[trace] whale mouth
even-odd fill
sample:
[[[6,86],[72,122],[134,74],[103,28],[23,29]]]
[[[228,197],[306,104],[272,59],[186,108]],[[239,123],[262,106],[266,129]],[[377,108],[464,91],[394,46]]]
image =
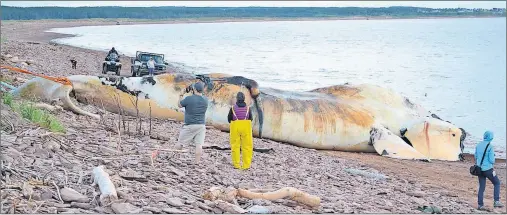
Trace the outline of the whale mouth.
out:
[[[254,98],[255,104],[257,111],[259,118],[258,116],[259,128],[259,138],[262,138],[262,133],[264,117],[262,105],[261,101],[260,96],[256,96],[258,97]]]
[[[464,161],[465,160],[464,155],[464,142],[467,136],[467,135],[466,131],[462,128],[458,128],[460,129],[462,133],[460,137],[460,147],[461,151],[458,156],[460,161]]]
[[[218,78],[212,78],[206,75],[196,75],[196,79],[201,81],[207,86],[208,90],[213,89],[214,83],[215,81],[239,86],[244,87],[248,90],[251,96],[254,101],[254,103],[258,116],[259,129],[259,133],[258,137],[262,139],[262,132],[263,128],[264,116],[262,105],[262,102],[260,96],[260,92],[258,83],[254,80],[250,79],[240,76],[233,76]]]

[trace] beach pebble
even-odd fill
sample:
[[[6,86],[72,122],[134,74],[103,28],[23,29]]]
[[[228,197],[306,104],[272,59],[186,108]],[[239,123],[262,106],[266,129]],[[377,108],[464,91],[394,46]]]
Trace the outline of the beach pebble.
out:
[[[263,199],[253,199],[252,202],[254,205],[267,206],[274,204],[271,201]]]
[[[112,210],[117,214],[137,214],[142,212],[144,210],[129,203],[113,203],[111,206]]]
[[[169,197],[166,201],[166,203],[170,205],[175,207],[179,207],[184,206],[184,205],[183,201],[180,198],[174,197],[170,198]]]
[[[79,202],[84,203],[89,201],[88,197],[78,192],[73,189],[65,187],[60,190],[62,200],[68,202]]]
[[[334,210],[332,209],[323,209],[322,211],[325,213],[334,213]]]
[[[174,208],[168,207],[170,208],[165,208],[161,210],[164,212],[170,214],[184,214],[185,212],[181,210]]]
[[[161,213],[162,211],[162,209],[154,207],[146,206],[144,207],[143,208],[144,211],[149,211],[155,213]]]
[[[193,204],[199,208],[201,208],[203,210],[208,211],[212,211],[212,208],[207,205],[204,203],[197,201],[193,203]]]
[[[35,63],[35,61],[31,60],[26,60],[26,63],[29,65],[34,65]]]
[[[26,198],[30,198],[32,195],[34,191],[34,187],[27,182],[25,182],[24,184],[23,182],[22,193],[23,191],[23,196]]]
[[[51,191],[47,190],[43,190],[45,191],[42,191],[41,198],[41,200],[49,200],[53,198],[53,193],[52,195]]]
[[[91,206],[93,205],[87,203],[71,202],[70,206],[75,208],[79,208],[87,210],[90,210],[94,208],[94,206]]]
[[[177,168],[172,166],[168,166],[168,169],[172,172],[179,176],[180,177],[184,177],[186,174],[182,171],[178,169]]]
[[[422,191],[410,191],[405,194],[416,197],[422,197],[426,196],[426,193]]]
[[[417,204],[418,205],[422,206],[423,205],[427,202],[423,199],[415,197],[411,197],[411,201]]]
[[[59,213],[62,214],[79,214],[83,213],[78,209],[72,208],[65,208],[64,210]]]
[[[56,207],[48,207],[46,210],[48,214],[56,214],[58,212]]]
[[[58,203],[54,203],[53,206],[57,208],[69,208],[72,206],[69,204],[64,204]]]
[[[263,206],[257,205],[255,205],[249,208],[248,209],[248,213],[255,214],[266,214],[270,213],[270,210],[267,208]]]
[[[16,55],[14,58],[13,56],[10,60],[11,62],[16,63],[20,60],[19,59]]]

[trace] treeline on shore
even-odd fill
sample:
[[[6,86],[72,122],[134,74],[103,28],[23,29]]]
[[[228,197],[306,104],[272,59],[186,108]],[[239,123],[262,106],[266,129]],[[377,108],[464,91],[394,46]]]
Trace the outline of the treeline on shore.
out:
[[[244,7],[177,7],[173,6],[157,7],[19,7],[1,6],[1,16],[2,20],[26,20],[49,19],[79,19],[102,18],[120,18],[143,19],[168,19],[203,18],[308,18],[351,17],[355,16],[366,17],[391,17],[395,18],[416,17],[430,17],[481,16],[496,16],[505,17],[505,8],[481,9],[447,8],[438,9],[415,7],[389,7],[377,8],[355,7]]]

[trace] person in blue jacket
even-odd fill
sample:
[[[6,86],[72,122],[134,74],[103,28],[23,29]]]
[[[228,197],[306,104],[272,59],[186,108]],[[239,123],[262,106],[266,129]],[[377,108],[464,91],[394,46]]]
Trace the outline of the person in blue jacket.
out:
[[[479,142],[476,147],[474,157],[475,155],[475,159],[476,165],[481,167],[482,174],[478,177],[479,181],[478,202],[478,210],[485,210],[483,199],[483,195],[485,190],[486,184],[486,178],[492,182],[494,186],[494,207],[500,208],[504,206],[500,201],[500,181],[493,167],[495,162],[495,156],[492,143],[490,144],[493,139],[494,135],[492,131],[486,131],[483,137],[483,141]],[[481,161],[483,158],[484,154],[484,159],[481,166]],[[486,153],[484,153],[486,149]]]

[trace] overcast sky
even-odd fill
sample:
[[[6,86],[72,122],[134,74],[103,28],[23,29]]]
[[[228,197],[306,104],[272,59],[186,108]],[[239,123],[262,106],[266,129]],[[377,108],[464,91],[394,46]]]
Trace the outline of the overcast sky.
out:
[[[434,8],[455,8],[459,7],[466,8],[506,8],[506,1],[6,1],[2,0],[0,4],[3,6],[18,6],[22,7],[45,6],[60,6],[67,7],[90,6],[123,6],[127,7],[174,6],[208,6],[212,7],[217,6],[230,7],[253,6],[263,6],[286,7],[290,6],[295,7],[344,7],[348,6],[369,7],[407,6],[425,7]]]

